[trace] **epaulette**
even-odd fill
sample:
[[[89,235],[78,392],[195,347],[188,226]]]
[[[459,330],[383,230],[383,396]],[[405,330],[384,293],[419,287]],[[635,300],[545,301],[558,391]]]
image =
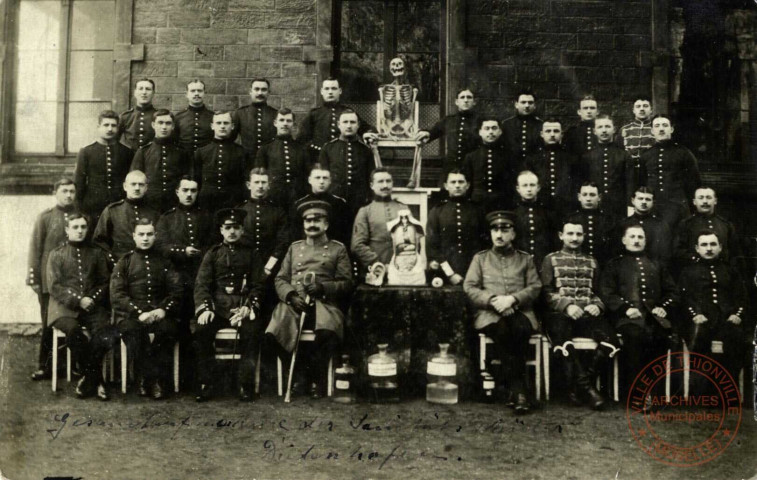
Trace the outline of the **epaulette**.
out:
[[[522,253],[520,254],[525,254],[531,256],[531,254],[525,251],[517,249],[515,249],[515,252]]]
[[[336,244],[346,248],[344,244],[343,243],[339,241],[334,239],[330,239],[330,241]]]
[[[139,150],[145,150],[150,147],[153,143],[152,141],[145,144],[140,147],[139,146]]]
[[[123,116],[123,114],[133,112],[135,110],[133,106],[132,108],[130,108],[124,111],[122,114]]]
[[[61,243],[52,249],[51,253],[56,251],[60,250],[68,244],[65,242],[63,242]]]
[[[122,200],[118,200],[114,202],[113,202],[105,207],[106,208],[113,207],[117,205],[119,205],[125,202],[125,199],[120,199]]]
[[[299,244],[305,241],[306,240],[298,240],[293,242],[292,241],[292,246],[298,244]]]
[[[535,115],[532,116],[532,117],[534,121],[544,122],[543,121],[540,117],[539,117]]]
[[[327,141],[327,145],[329,143],[333,143],[339,141],[340,139],[341,138],[337,137],[333,139],[328,142]]]
[[[344,198],[337,195],[331,194],[333,197],[343,202],[347,203],[346,199],[344,199]]]
[[[484,254],[490,251],[492,249],[484,249],[486,250],[482,250],[476,253],[474,256],[478,256],[479,255]]]
[[[175,211],[176,211],[177,207],[174,207],[164,212],[161,216],[164,216]]]
[[[41,212],[42,214],[51,213],[55,207],[49,207],[47,208]]]

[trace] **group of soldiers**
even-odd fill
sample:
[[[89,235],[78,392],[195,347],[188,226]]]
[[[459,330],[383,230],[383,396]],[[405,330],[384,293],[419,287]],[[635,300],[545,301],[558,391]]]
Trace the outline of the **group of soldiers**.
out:
[[[231,112],[212,112],[204,104],[204,83],[198,78],[187,83],[188,108],[175,114],[152,106],[155,84],[149,78],[135,82],[135,107],[120,115],[106,110],[98,118],[97,141],[80,151],[73,180],[63,178],[54,185],[56,206],[39,214],[32,238],[27,282],[39,295],[43,329],[36,381],[50,376],[52,327],[62,331],[83,375],[76,388],[77,396],[109,399],[99,366],[105,353],[121,339],[134,360],[139,394],[159,399],[166,395],[165,381],[174,344],[178,341],[192,354],[196,400],[205,401],[213,395],[216,332],[236,327],[235,349],[241,356],[238,383],[240,400],[252,401],[253,372],[263,343],[282,356],[294,350],[301,316],[316,337],[304,378],[314,397],[325,394],[328,362],[338,352],[344,336],[345,314],[356,277],[385,268],[395,251],[387,224],[410,207],[392,198],[393,179],[389,170],[375,166],[370,144],[377,139],[376,130],[341,102],[339,80],[330,78],[322,82],[323,105],[306,115],[294,140],[295,113],[268,106],[269,80],[251,80],[251,104]],[[579,101],[579,123],[563,133],[561,121],[536,117],[536,96],[526,89],[514,97],[515,115],[505,120],[477,113],[474,92],[465,88],[456,95],[457,112],[416,135],[419,144],[442,138],[446,145],[440,184],[446,196],[429,211],[425,243],[430,275],[463,287],[476,311],[474,329],[493,338],[516,414],[530,409],[523,381],[529,336],[541,330],[568,360],[563,364],[573,400],[601,409],[604,403],[592,380],[606,360],[621,348],[626,379],[632,379],[644,364],[684,337],[690,350],[708,352],[712,339],[723,341],[722,364],[736,373],[746,345],[742,325],[747,310],[741,251],[734,226],[715,212],[716,191],[701,184],[695,156],[672,140],[673,126],[670,117],[654,116],[650,99],[641,95],[633,104],[634,121],[617,131],[613,119],[599,113],[596,99],[588,95]],[[571,339],[590,336],[599,345],[590,357],[578,356]]]

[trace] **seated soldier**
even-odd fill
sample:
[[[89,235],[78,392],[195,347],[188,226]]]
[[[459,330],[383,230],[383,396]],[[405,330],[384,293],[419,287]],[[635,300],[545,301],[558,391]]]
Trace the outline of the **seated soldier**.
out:
[[[723,246],[717,233],[713,231],[702,231],[698,236],[695,248],[700,260],[690,264],[682,271],[679,281],[681,292],[682,316],[683,320],[682,333],[691,351],[711,355],[725,367],[735,380],[738,376],[746,346],[746,333],[742,326],[746,313],[747,295],[744,282],[737,268],[727,262],[723,256]],[[722,352],[711,350],[712,340],[719,340],[723,342]]]
[[[95,392],[100,400],[108,400],[109,398],[100,370],[100,366],[104,356],[108,350],[112,349],[119,333],[110,325],[110,315],[105,305],[108,289],[109,274],[105,252],[86,243],[88,220],[80,214],[72,213],[66,220],[65,230],[69,241],[56,249],[50,254],[47,272],[50,295],[49,319],[51,326],[60,330],[66,334],[66,345],[71,351],[74,360],[82,369],[83,375],[76,387],[76,393],[79,398],[90,396]],[[90,335],[83,333],[85,327]]]
[[[299,213],[304,223],[305,239],[294,242],[288,249],[275,282],[277,294],[280,300],[273,314],[265,335],[273,337],[274,343],[287,352],[292,352],[295,346],[300,315],[306,314],[304,328],[315,331],[314,353],[309,362],[300,362],[306,366],[312,398],[322,397],[325,392],[327,368],[330,360],[336,352],[343,337],[344,315],[339,305],[344,303],[352,288],[351,263],[345,246],[339,242],[328,238],[326,234],[329,223],[330,206],[326,201],[314,200],[300,204]],[[308,281],[308,275],[315,275],[312,282]]]
[[[216,219],[223,237],[223,242],[211,248],[204,257],[199,269],[195,283],[194,298],[197,320],[194,330],[193,343],[197,360],[196,381],[198,402],[206,401],[211,398],[215,360],[214,338],[219,330],[232,327],[238,329],[239,335],[234,347],[240,355],[239,378],[239,397],[241,401],[252,401],[254,368],[260,344],[260,335],[264,325],[262,319],[256,320],[259,315],[263,291],[262,269],[251,248],[245,246],[240,243],[243,233],[243,222],[247,213],[240,209],[222,209],[217,212]]]
[[[135,372],[138,382],[140,396],[149,396],[152,386],[152,397],[157,400],[166,397],[165,378],[171,370],[171,354],[178,335],[178,322],[176,317],[179,313],[183,286],[180,275],[170,261],[153,248],[155,240],[155,227],[151,220],[141,217],[134,226],[133,237],[136,248],[122,257],[115,266],[110,280],[110,296],[118,329],[127,348],[128,357],[134,360]],[[153,342],[149,340],[149,333],[154,334]]]
[[[625,379],[625,384],[629,384],[649,362],[666,353],[667,348],[677,342],[670,320],[672,308],[678,297],[676,286],[666,267],[659,262],[649,258],[645,250],[646,242],[645,229],[639,224],[628,226],[623,233],[622,242],[626,249],[624,254],[609,261],[601,276],[600,283],[600,295],[613,321],[614,328],[623,338],[623,368],[621,378]]]
[[[567,216],[571,223],[583,225],[584,241],[580,251],[592,256],[602,265],[609,259],[610,235],[613,227],[611,217],[600,208],[604,200],[597,185],[592,182],[585,182],[580,188],[578,195],[580,209]]]
[[[655,201],[655,193],[647,187],[642,186],[636,188],[630,202],[634,211],[632,215],[623,219],[615,225],[611,234],[611,249],[615,255],[622,255],[626,250],[621,240],[628,226],[639,225],[645,230],[645,253],[651,259],[658,262],[667,269],[670,265],[673,245],[673,238],[669,225],[654,211]]]
[[[487,243],[485,219],[481,208],[468,199],[467,194],[469,185],[463,172],[457,168],[447,173],[443,186],[450,196],[433,208],[428,214],[426,244],[429,268],[433,271],[441,270],[452,285],[460,284],[473,256]]]
[[[544,256],[554,250],[556,225],[554,213],[548,209],[539,201],[538,197],[541,187],[539,178],[532,171],[522,171],[517,178],[516,191],[518,195],[518,201],[514,210],[515,220],[515,231],[516,235],[514,243],[517,248],[533,255],[536,267],[540,270]]]
[[[474,327],[478,332],[483,333],[494,340],[494,349],[505,371],[505,378],[515,402],[515,414],[528,413],[530,407],[525,392],[526,359],[531,335],[538,331],[538,322],[531,306],[539,295],[541,284],[532,256],[513,247],[514,232],[514,214],[506,211],[494,211],[487,215],[493,247],[475,254],[467,273],[462,287],[477,310]]]
[[[566,364],[567,378],[573,389],[570,395],[571,401],[585,401],[592,409],[601,409],[604,405],[605,401],[593,386],[599,369],[617,348],[617,338],[603,314],[604,306],[597,293],[598,289],[599,270],[597,262],[593,256],[580,252],[584,239],[584,232],[582,224],[566,221],[559,235],[563,248],[546,256],[542,265],[541,276],[548,310],[545,322],[555,352],[560,351],[569,358]],[[598,345],[590,362],[586,362],[575,349],[571,340],[577,337],[585,337],[593,339]]]

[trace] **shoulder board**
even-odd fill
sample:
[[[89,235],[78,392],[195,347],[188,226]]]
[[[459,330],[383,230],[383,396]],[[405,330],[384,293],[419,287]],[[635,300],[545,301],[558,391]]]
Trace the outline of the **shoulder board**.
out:
[[[49,207],[47,208],[40,213],[44,214],[51,213],[55,207]]]
[[[543,120],[539,117],[535,115],[532,117],[533,121],[543,122]]]
[[[306,199],[309,195],[310,194],[306,195],[305,195],[295,200],[294,200],[293,204],[295,205],[300,202]]]
[[[134,111],[134,107],[130,108],[124,111],[122,114],[129,113],[130,113]]]
[[[62,243],[53,248],[52,252],[59,251],[57,250],[61,250],[68,244],[64,242],[65,243]]]
[[[330,243],[331,242],[338,245],[346,248],[344,244],[338,240],[330,239]]]
[[[106,206],[105,208],[115,207],[116,206],[124,203],[126,201],[123,199],[116,201]]]
[[[323,108],[323,106],[316,106],[318,107],[311,108],[310,113],[315,112]]]
[[[333,139],[326,143],[328,144],[336,142],[338,142],[340,140],[338,137]]]
[[[299,244],[305,241],[306,240],[299,240],[292,242],[291,246],[292,245],[294,245]]]
[[[118,260],[119,262],[124,259],[133,255],[136,252],[133,250],[131,250],[127,252]]]
[[[527,252],[522,250],[516,249],[515,251],[518,253],[527,255],[531,256],[531,254]]]
[[[476,253],[475,256],[481,255],[486,253],[490,251],[490,249],[484,249],[486,250],[482,250]]]
[[[346,203],[346,199],[337,195],[331,194],[332,196],[333,197],[345,203]]]
[[[176,211],[177,209],[177,207],[174,207],[170,209],[162,214],[164,216],[168,214]]]
[[[248,204],[249,200],[250,199],[248,199],[236,205],[234,208],[242,208]]]

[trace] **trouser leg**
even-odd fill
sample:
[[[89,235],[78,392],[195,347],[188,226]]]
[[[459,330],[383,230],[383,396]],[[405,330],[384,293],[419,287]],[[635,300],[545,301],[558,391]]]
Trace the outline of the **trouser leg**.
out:
[[[49,303],[49,294],[45,293],[38,293],[38,299],[40,307],[41,329],[41,335],[40,346],[38,354],[38,365],[39,369],[44,370],[51,368],[52,352],[52,329],[48,324],[47,320]]]
[[[313,361],[311,375],[311,379],[320,386],[325,386],[328,373],[328,366],[330,361],[337,352],[340,343],[338,335],[332,331],[323,329],[315,330],[315,341],[313,347]]]
[[[525,371],[530,337],[534,332],[528,318],[518,311],[512,315],[502,318],[496,323],[486,327],[481,331],[494,340],[494,349],[504,368],[505,378],[512,392],[517,395],[525,393]]]

